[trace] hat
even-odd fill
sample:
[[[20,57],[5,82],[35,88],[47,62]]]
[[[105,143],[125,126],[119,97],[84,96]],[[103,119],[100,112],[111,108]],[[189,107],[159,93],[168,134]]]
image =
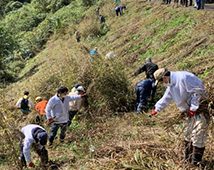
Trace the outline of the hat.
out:
[[[35,101],[42,99],[42,97],[38,96],[40,97],[36,97]]]
[[[80,86],[75,90],[80,91],[81,91],[85,92],[84,88],[81,86]]]
[[[154,72],[154,77],[156,81],[155,80],[155,85],[157,85],[160,79],[165,75],[168,70],[166,68],[162,68],[157,70]]]
[[[41,145],[46,145],[47,141],[47,133],[45,132],[42,132],[38,133],[38,138]]]
[[[28,91],[24,91],[24,95],[29,95],[29,92]]]
[[[149,56],[148,58],[147,56],[146,61],[151,62],[151,58]]]
[[[74,87],[77,89],[80,85],[78,83],[76,84],[75,85]]]

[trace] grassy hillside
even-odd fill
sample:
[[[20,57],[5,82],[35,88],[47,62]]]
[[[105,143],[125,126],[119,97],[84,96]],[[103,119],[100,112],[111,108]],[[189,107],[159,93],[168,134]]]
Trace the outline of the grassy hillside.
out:
[[[50,162],[45,169],[127,169],[196,169],[187,165],[176,165],[175,161],[182,159],[184,154],[183,137],[183,120],[175,122],[178,111],[173,102],[169,107],[152,119],[148,118],[148,114],[152,111],[152,106],[145,115],[136,116],[134,86],[140,81],[145,78],[144,73],[132,79],[131,74],[144,63],[145,57],[150,57],[160,67],[167,67],[170,71],[183,70],[192,72],[202,79],[205,85],[213,83],[214,57],[213,49],[214,45],[213,23],[214,19],[212,12],[200,11],[175,5],[164,5],[158,2],[152,3],[141,1],[121,1],[127,8],[123,16],[115,17],[114,10],[115,4],[106,0],[98,3],[85,11],[85,15],[81,21],[75,25],[73,21],[62,30],[54,33],[48,40],[43,50],[34,57],[26,61],[26,65],[17,76],[17,81],[5,88],[2,92],[2,97],[1,101],[2,109],[1,115],[2,119],[0,124],[3,145],[0,146],[2,169],[18,169],[17,164],[19,152],[18,143],[16,132],[21,127],[32,121],[38,114],[34,112],[25,119],[21,119],[21,113],[13,107],[16,102],[25,90],[29,90],[31,99],[34,100],[36,96],[41,96],[47,100],[55,94],[58,87],[62,85],[66,86],[70,89],[78,82],[87,88],[89,106],[82,109],[82,114],[77,116],[68,130],[65,142],[61,144],[56,138],[53,148],[48,148]],[[210,133],[207,141],[205,153],[203,159],[207,169],[213,169],[212,133]],[[106,23],[102,28],[94,11],[97,6],[101,7],[100,12],[106,19]],[[101,57],[94,61],[90,60],[89,52],[96,46]],[[74,37],[74,29],[78,29],[82,35],[81,42],[77,43]],[[105,60],[104,56],[110,51],[114,51],[117,59]],[[32,153],[32,158],[37,166],[36,169],[41,169],[37,155]],[[164,88],[159,85],[156,100],[162,95]],[[50,128],[45,122],[41,124],[50,132]],[[171,126],[172,119],[175,123]]]

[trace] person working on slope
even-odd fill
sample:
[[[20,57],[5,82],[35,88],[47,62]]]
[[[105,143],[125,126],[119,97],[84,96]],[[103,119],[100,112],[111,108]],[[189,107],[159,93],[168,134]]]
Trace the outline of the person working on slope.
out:
[[[69,115],[69,121],[67,122],[67,126],[70,126],[71,124],[71,122],[74,117],[77,113],[81,106],[82,102],[82,98],[75,100],[69,102],[69,113],[68,111]],[[84,88],[81,86],[79,86],[75,92],[71,92],[70,91],[69,96],[75,96],[84,94],[85,92]]]
[[[37,105],[36,103],[35,110],[38,111],[41,116],[42,121],[46,116],[44,115],[46,115],[45,110],[45,109],[47,105],[48,101],[44,100],[41,100],[43,99],[39,96],[40,97],[36,97],[35,102],[36,100]]]
[[[23,127],[20,131],[20,137],[19,135],[20,144],[21,156],[19,157],[20,161],[21,167],[26,166],[26,162],[28,162],[28,164],[30,167],[34,167],[35,166],[31,159],[31,152],[30,154],[31,147],[33,147],[41,158],[43,159],[42,162],[47,163],[48,159],[48,153],[46,149],[45,150],[45,146],[47,142],[47,131],[42,127],[36,124],[30,124],[28,125]]]
[[[166,107],[174,100],[176,104],[180,111],[186,114],[186,120],[184,132],[185,138],[185,158],[180,162],[191,162],[191,164],[198,164],[201,162],[202,158],[205,148],[205,141],[207,137],[208,126],[209,124],[209,120],[205,114],[210,113],[205,109],[201,109],[202,105],[207,105],[206,102],[201,103],[203,98],[206,94],[204,91],[204,86],[201,80],[193,74],[185,71],[179,71],[173,72],[168,70],[164,68],[160,68],[154,73],[154,77],[156,80],[155,84],[157,85],[158,82],[162,83],[163,85],[167,87],[165,93],[161,99],[155,104],[155,110],[150,114],[150,118],[151,117],[162,111]],[[208,108],[207,106],[203,108]]]
[[[67,94],[68,90],[67,87],[63,86],[61,86],[58,90],[56,95],[51,98],[48,103],[45,110],[46,112],[46,116],[49,121],[52,125],[51,134],[50,132],[49,139],[49,146],[52,146],[53,142],[59,128],[61,128],[60,136],[60,140],[62,143],[65,137],[66,128],[68,120],[69,120],[68,115],[69,102],[75,100],[79,99],[86,96],[86,94],[79,95],[73,96],[68,96]]]
[[[156,88],[154,80],[150,79],[145,79],[147,80],[144,80],[140,82],[136,85],[135,90],[137,97],[137,114],[139,114],[139,113],[144,111],[145,107],[147,104],[147,97],[153,96],[152,97],[152,101],[155,95],[156,89]]]
[[[151,60],[151,58],[147,57],[149,58],[146,58],[145,64],[144,64],[132,75],[135,76],[136,76],[141,73],[145,71],[146,73],[146,75],[147,79],[152,78],[150,79],[154,79],[154,76],[153,75],[156,70],[158,70],[158,68],[157,64],[153,63]]]
[[[29,98],[29,93],[28,91],[24,91],[24,96],[20,98],[16,104],[17,107],[20,108],[24,116],[25,115],[27,115],[30,111],[31,113],[31,108],[33,107],[33,103],[32,102]]]

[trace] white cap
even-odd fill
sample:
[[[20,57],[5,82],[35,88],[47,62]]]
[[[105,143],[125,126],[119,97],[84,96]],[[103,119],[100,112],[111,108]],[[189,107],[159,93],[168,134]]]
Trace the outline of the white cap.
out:
[[[81,86],[80,86],[75,90],[80,91],[81,91],[85,92],[84,88]]]

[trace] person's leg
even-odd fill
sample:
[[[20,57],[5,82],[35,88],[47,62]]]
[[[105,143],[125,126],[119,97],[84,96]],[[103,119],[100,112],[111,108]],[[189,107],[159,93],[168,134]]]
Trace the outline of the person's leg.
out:
[[[67,123],[62,123],[64,124],[60,124],[61,131],[60,132],[60,140],[63,140],[65,138],[66,134],[65,135],[67,128]]]
[[[59,124],[52,123],[52,127],[51,132],[49,136],[49,140],[50,144],[52,144],[55,137],[57,133],[59,126]]]
[[[138,111],[143,111],[143,107],[145,107],[147,103],[147,101],[146,97],[147,97],[145,89],[143,87],[139,87],[139,98]]]
[[[206,0],[201,0],[201,9],[204,9],[205,1]]]
[[[185,154],[184,159],[180,162],[188,162],[186,161],[190,162],[191,160],[192,152],[193,148],[191,140],[193,125],[194,127],[195,118],[192,116],[187,116],[186,119],[184,128],[185,144]]]
[[[140,112],[139,110],[138,112],[138,107],[140,99],[139,101],[139,97],[140,95],[139,91],[139,87],[137,85],[135,88],[135,92],[137,97],[136,102],[137,114],[141,113]],[[139,107],[140,107],[140,106],[139,105]]]
[[[79,111],[69,111],[69,121],[67,122],[67,126],[70,126],[71,124],[71,122],[74,117],[77,113]]]
[[[207,137],[208,129],[208,125],[209,123],[207,119],[201,114],[198,115],[194,117],[196,117],[196,121],[195,121],[192,133],[192,137],[191,139],[193,143],[193,149],[192,162],[190,163],[194,164],[197,164],[201,162],[202,158],[205,148],[205,142]]]

